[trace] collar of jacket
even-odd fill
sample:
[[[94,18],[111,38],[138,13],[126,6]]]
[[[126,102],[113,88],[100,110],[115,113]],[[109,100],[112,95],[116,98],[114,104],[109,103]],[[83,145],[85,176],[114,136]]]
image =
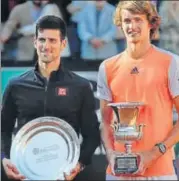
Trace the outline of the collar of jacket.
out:
[[[52,72],[51,73],[49,79],[49,81],[53,81],[62,80],[64,79],[64,70],[65,72],[63,65],[61,61],[60,64],[57,70]],[[37,79],[43,82],[45,82],[48,80],[43,76],[42,76],[39,70],[39,68],[38,61],[35,65],[34,71],[36,79]]]

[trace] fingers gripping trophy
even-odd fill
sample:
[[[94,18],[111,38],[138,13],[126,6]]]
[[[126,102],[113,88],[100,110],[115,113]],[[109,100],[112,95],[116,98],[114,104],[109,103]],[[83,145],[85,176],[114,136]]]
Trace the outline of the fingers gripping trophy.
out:
[[[132,143],[136,141],[141,139],[143,134],[143,128],[144,124],[141,124],[137,125],[137,121],[139,114],[139,108],[145,105],[141,102],[124,102],[120,103],[111,103],[107,105],[111,107],[112,107],[113,110],[116,116],[116,119],[112,126],[114,133],[114,140],[125,145],[125,152],[115,152],[114,155],[114,159],[113,170],[115,175],[127,175],[134,174],[138,170],[140,162],[140,156],[137,154],[132,152]]]

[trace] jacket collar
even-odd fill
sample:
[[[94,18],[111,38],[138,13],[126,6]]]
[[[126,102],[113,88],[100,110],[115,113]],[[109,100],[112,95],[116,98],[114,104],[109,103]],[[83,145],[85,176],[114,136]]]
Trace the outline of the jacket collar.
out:
[[[49,80],[52,81],[54,81],[58,80],[62,78],[63,80],[64,74],[64,68],[62,62],[60,62],[60,64],[57,70],[52,72],[51,73]],[[42,76],[39,70],[39,66],[38,62],[36,62],[34,70],[35,74],[37,79],[39,79],[43,81],[45,80],[46,82],[46,78]]]

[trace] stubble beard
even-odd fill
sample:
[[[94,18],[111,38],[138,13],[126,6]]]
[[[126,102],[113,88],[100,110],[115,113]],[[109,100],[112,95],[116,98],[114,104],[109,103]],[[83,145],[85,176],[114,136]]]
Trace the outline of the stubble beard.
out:
[[[47,64],[52,62],[53,61],[52,58],[47,57],[43,57],[42,59],[41,57],[41,62]]]

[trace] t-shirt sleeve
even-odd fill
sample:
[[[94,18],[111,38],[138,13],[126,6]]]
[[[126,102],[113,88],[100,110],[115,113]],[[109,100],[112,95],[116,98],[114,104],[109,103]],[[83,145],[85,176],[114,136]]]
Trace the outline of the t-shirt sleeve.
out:
[[[107,77],[105,69],[105,65],[104,62],[100,65],[99,69],[97,81],[97,96],[100,100],[101,99],[109,101],[112,101],[112,96],[111,91],[108,85],[107,81]]]
[[[171,57],[173,57],[169,67],[168,78],[169,76],[169,88],[171,95],[173,98],[177,96],[179,96],[179,56],[177,55],[172,54],[174,55]]]

